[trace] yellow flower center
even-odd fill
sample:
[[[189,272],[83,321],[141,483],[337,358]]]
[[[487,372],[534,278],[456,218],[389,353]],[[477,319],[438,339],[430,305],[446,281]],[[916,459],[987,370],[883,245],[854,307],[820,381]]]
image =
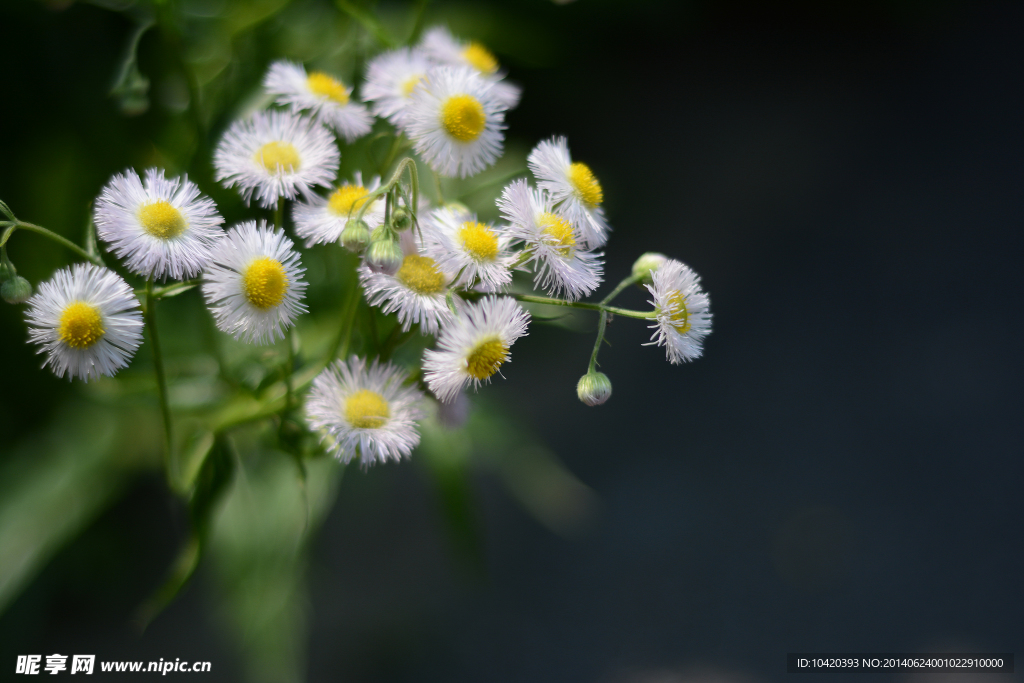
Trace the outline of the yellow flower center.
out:
[[[690,330],[691,326],[688,319],[688,311],[684,296],[680,291],[674,290],[669,294],[668,299],[669,305],[675,310],[669,317],[672,324],[680,334],[684,334]]]
[[[476,69],[486,74],[494,74],[498,69],[498,63],[494,55],[488,49],[478,42],[471,42],[462,52],[463,58]]]
[[[339,188],[332,193],[329,199],[328,206],[329,210],[333,213],[340,216],[350,216],[362,206],[365,202],[366,197],[369,193],[367,189],[360,185],[347,185]]]
[[[436,268],[436,263],[432,258],[418,255],[410,255],[405,257],[403,262],[397,274],[397,278],[410,289],[420,294],[434,294],[444,290],[444,275]]]
[[[349,95],[343,83],[337,79],[323,72],[311,72],[307,78],[307,84],[311,92],[318,96],[332,100],[342,106],[348,104],[349,100]]]
[[[288,287],[288,279],[283,266],[279,261],[265,256],[253,260],[246,268],[243,274],[243,289],[246,299],[255,307],[261,310],[266,310],[276,307],[284,300]]]
[[[425,74],[416,74],[411,76],[401,83],[401,90],[404,97],[409,98],[412,94],[417,85],[418,85],[425,80]]]
[[[574,233],[572,226],[566,219],[556,214],[547,212],[542,214],[538,222],[543,234],[547,237],[546,242],[555,246],[562,256],[569,256],[576,244]]]
[[[479,262],[486,261],[493,261],[498,255],[498,240],[494,233],[484,224],[473,221],[463,222],[457,234],[464,249],[475,260]]]
[[[185,219],[181,212],[164,199],[142,206],[137,213],[137,217],[143,228],[148,234],[161,239],[171,239],[181,234],[187,226]]]
[[[603,189],[591,170],[585,163],[575,162],[570,165],[569,178],[577,195],[585,204],[592,208],[599,206],[603,200]]]
[[[273,141],[263,145],[254,155],[254,160],[263,165],[266,170],[271,173],[291,173],[299,170],[301,166],[300,156],[295,146],[290,143],[282,141]]]
[[[368,429],[376,429],[382,427],[390,417],[389,403],[382,395],[367,389],[362,389],[349,396],[344,403],[344,411],[346,420],[353,428]]]
[[[478,343],[469,354],[466,360],[466,368],[469,375],[478,380],[483,380],[493,375],[507,358],[509,346],[499,338],[495,337]]]
[[[58,333],[58,339],[66,345],[72,348],[79,349],[89,348],[101,339],[105,332],[101,314],[97,308],[87,303],[80,301],[74,301],[64,308],[60,318]]]
[[[442,106],[441,115],[441,122],[444,128],[450,136],[461,142],[470,142],[476,140],[485,128],[486,118],[482,104],[474,97],[464,94],[449,97]]]

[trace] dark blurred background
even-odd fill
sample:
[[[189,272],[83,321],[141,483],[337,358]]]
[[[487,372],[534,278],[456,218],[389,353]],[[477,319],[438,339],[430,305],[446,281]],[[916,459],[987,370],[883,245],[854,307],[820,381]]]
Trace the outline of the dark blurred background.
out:
[[[488,405],[531,429],[595,495],[571,525],[540,524],[487,471],[474,475],[472,492],[484,561],[469,561],[450,532],[431,476],[414,462],[348,473],[308,557],[308,672],[311,681],[590,681],[605,683],[782,681],[788,652],[1015,652],[1024,642],[1021,490],[1024,485],[1021,340],[1024,333],[1024,136],[1024,5],[1008,2],[712,2],[481,0],[467,4],[432,4],[427,19],[490,45],[526,94],[508,118],[510,146],[523,149],[559,133],[602,180],[613,233],[607,248],[607,278],[616,282],[643,251],[659,251],[685,261],[702,275],[715,318],[702,360],[671,367],[638,321],[615,319],[600,361],[615,385],[609,404],[587,409],[573,395],[594,337],[539,324],[517,345],[506,378],[481,392]],[[175,85],[155,83],[151,111],[126,119],[107,93],[132,25],[121,15],[95,5],[6,2],[2,5],[0,195],[20,216],[77,238],[90,201],[114,171],[155,158],[151,148],[174,147]],[[219,588],[204,564],[184,594],[141,635],[132,623],[136,608],[161,582],[185,534],[185,515],[156,473],[128,476],[0,615],[4,679],[20,653],[96,653],[99,658],[212,660],[211,680],[239,681],[246,664],[226,637],[213,604]],[[38,369],[18,307],[0,307],[1,452],[63,426],[58,413],[80,390]],[[20,233],[10,252],[20,270],[36,283],[67,261],[67,254]],[[150,35],[140,46],[141,70],[162,73],[162,40]],[[211,184],[209,165],[191,173],[220,203],[232,200]],[[263,37],[288,32],[287,13],[268,20]],[[249,70],[255,83],[272,53],[256,52]],[[621,305],[642,307],[645,294],[634,290]],[[855,674],[804,675],[813,680],[847,680]],[[227,118],[210,122],[216,137]]]

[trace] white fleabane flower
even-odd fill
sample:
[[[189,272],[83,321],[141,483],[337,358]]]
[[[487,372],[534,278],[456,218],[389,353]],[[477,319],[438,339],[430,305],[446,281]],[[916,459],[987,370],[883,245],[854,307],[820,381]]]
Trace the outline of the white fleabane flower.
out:
[[[324,72],[315,71],[307,73],[303,66],[283,59],[272,64],[265,77],[263,85],[268,92],[276,96],[275,103],[290,106],[293,112],[308,110],[315,119],[331,127],[349,143],[369,133],[374,119],[364,106],[351,98],[352,89],[347,87],[338,79]]]
[[[301,303],[307,284],[302,278],[303,269],[290,239],[281,231],[276,231],[261,220],[244,222],[232,228],[212,252],[210,265],[204,274],[203,295],[219,329],[246,343],[267,344],[284,337],[284,332],[307,307]]]
[[[368,64],[365,83],[362,89],[364,99],[372,103],[373,111],[379,116],[386,118],[397,127],[404,128],[406,114],[413,92],[419,84],[423,82],[432,64],[420,49],[401,48],[378,55]]]
[[[552,198],[545,192],[529,187],[525,180],[517,180],[505,188],[497,204],[509,224],[508,233],[515,240],[519,240],[530,255],[526,263],[535,263],[535,284],[554,296],[563,296],[572,302],[594,291],[602,281],[602,269],[601,254],[595,254],[581,247],[579,234],[566,217],[552,207]]]
[[[268,208],[274,207],[279,198],[293,199],[299,194],[309,198],[314,186],[329,186],[336,176],[340,157],[334,138],[328,130],[314,121],[288,112],[271,111],[254,113],[250,118],[234,122],[219,143],[214,156],[215,176],[218,181],[225,181],[227,186],[236,186],[247,203],[254,195],[261,205]]]
[[[653,303],[657,314],[657,323],[649,327],[655,330],[650,343],[665,347],[668,359],[673,365],[701,357],[703,340],[711,331],[711,314],[709,310],[709,298],[699,287],[699,278],[687,265],[675,260],[669,260],[653,272],[653,283],[646,286],[654,297]]]
[[[327,197],[315,196],[309,200],[295,202],[292,214],[295,225],[296,234],[306,240],[306,246],[338,241],[347,223],[357,215],[367,196],[380,186],[380,178],[376,176],[364,187],[361,172],[357,171],[352,183],[344,182]],[[363,215],[363,221],[367,224],[368,230],[372,230],[383,223],[385,212],[385,200],[381,198],[373,201],[366,209]]]
[[[220,226],[224,222],[212,200],[202,195],[196,185],[185,177],[166,179],[162,169],[146,169],[144,181],[133,169],[114,176],[103,189],[96,202],[94,217],[98,237],[107,243],[130,271],[146,277],[184,279],[198,275],[208,263],[210,249],[224,234]]]
[[[30,342],[40,346],[39,352],[47,355],[44,367],[48,365],[58,377],[78,378],[85,381],[101,375],[112,376],[131,360],[142,341],[143,320],[139,303],[129,285],[113,271],[90,264],[77,264],[71,267],[59,270],[50,280],[40,285],[37,293],[28,302],[27,318]]]
[[[414,90],[406,119],[406,131],[418,152],[430,167],[441,175],[465,177],[473,175],[492,165],[502,152],[505,108],[494,95],[493,86],[466,67],[438,67],[430,71],[425,82]]]
[[[420,47],[430,60],[439,65],[464,66],[475,70],[480,76],[493,83],[495,95],[506,109],[513,109],[518,105],[522,92],[519,87],[505,81],[497,59],[483,44],[475,41],[465,42],[457,40],[445,27],[437,26],[427,31],[421,40]]]
[[[419,442],[417,423],[423,416],[420,405],[424,395],[413,387],[403,387],[408,375],[405,371],[391,364],[374,361],[367,367],[365,360],[354,356],[347,362],[339,360],[319,374],[314,380],[306,402],[307,419],[312,429],[323,432],[323,440],[332,454],[347,465],[358,453],[362,465],[367,466],[390,459],[397,461],[408,456]]]
[[[510,237],[489,224],[478,221],[475,214],[455,208],[443,207],[433,210],[422,224],[425,254],[433,258],[443,270],[462,274],[454,285],[470,284],[479,277],[483,290],[493,292],[511,282],[512,274],[509,266],[515,257],[509,255]]]
[[[528,166],[538,180],[538,186],[550,193],[555,203],[581,233],[584,245],[591,249],[605,245],[610,230],[601,207],[603,200],[603,188],[587,164],[572,161],[565,136],[538,143],[528,158]]]
[[[404,331],[408,331],[414,323],[419,324],[421,334],[436,334],[440,326],[452,319],[446,300],[446,293],[451,283],[454,273],[443,270],[435,259],[406,247],[402,264],[394,275],[374,272],[365,264],[359,267],[358,274],[368,302],[372,305],[380,307],[385,314],[395,313]]]
[[[529,315],[513,298],[488,296],[464,308],[462,314],[441,330],[436,350],[425,350],[423,365],[425,382],[437,398],[444,402],[452,402],[463,387],[470,383],[477,389],[482,382],[488,381],[509,358],[510,347],[518,338],[527,334],[526,329],[530,319]]]

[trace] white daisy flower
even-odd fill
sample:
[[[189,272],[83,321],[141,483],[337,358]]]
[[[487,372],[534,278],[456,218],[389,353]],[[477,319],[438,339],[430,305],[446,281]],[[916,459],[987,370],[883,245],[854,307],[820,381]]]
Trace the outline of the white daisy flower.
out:
[[[442,175],[465,177],[473,175],[492,165],[502,152],[505,108],[494,95],[493,86],[466,67],[439,67],[430,71],[425,82],[414,90],[406,119],[406,131],[417,150],[430,167]]]
[[[480,76],[493,83],[495,95],[506,109],[514,109],[518,104],[522,93],[521,88],[505,81],[497,59],[483,44],[475,41],[468,42],[458,41],[445,27],[437,26],[427,31],[421,40],[420,47],[430,60],[439,65],[462,66],[474,69]]]
[[[420,49],[401,48],[380,54],[368,64],[365,83],[362,89],[364,99],[372,103],[374,113],[387,119],[398,128],[404,128],[406,113],[414,90],[426,77],[427,73],[433,64]]]
[[[368,302],[372,305],[380,307],[385,314],[395,312],[403,330],[408,331],[414,323],[419,324],[421,333],[425,335],[437,333],[440,326],[451,320],[451,314],[446,301],[446,293],[456,273],[442,269],[437,261],[415,249],[413,244],[403,238],[404,260],[395,275],[374,272],[365,264],[359,267],[358,274]]]
[[[276,96],[275,103],[290,106],[294,114],[307,109],[315,119],[331,127],[349,143],[369,133],[374,119],[365,106],[351,99],[352,88],[348,88],[338,79],[326,73],[317,71],[307,73],[302,65],[284,60],[272,63],[265,77],[263,85],[268,92]]]
[[[275,231],[262,220],[244,222],[232,228],[212,252],[210,265],[204,275],[203,294],[219,329],[246,343],[268,344],[285,337],[284,332],[306,308],[302,301],[307,284],[302,278],[303,269],[291,240],[281,231]]]
[[[538,185],[550,193],[555,203],[581,233],[585,247],[593,249],[604,245],[608,238],[609,227],[601,207],[603,200],[603,188],[587,164],[572,161],[565,136],[538,143],[528,158],[528,166],[538,180]]]
[[[535,284],[555,297],[564,295],[566,299],[574,301],[593,292],[601,284],[603,267],[600,256],[583,248],[580,236],[566,217],[552,207],[553,200],[548,193],[529,187],[525,180],[517,180],[505,188],[497,204],[506,220],[510,222],[509,235],[515,240],[520,240],[531,255],[526,263],[535,263]]]
[[[129,285],[113,271],[90,264],[76,264],[60,270],[48,281],[40,285],[37,293],[28,302],[27,318],[30,342],[40,345],[39,353],[48,354],[44,366],[48,365],[58,377],[78,378],[85,381],[102,375],[113,376],[120,369],[128,365],[142,341],[143,322],[140,305]]]
[[[358,454],[362,465],[367,466],[390,459],[397,461],[409,456],[420,440],[416,424],[423,416],[420,405],[425,396],[415,388],[402,386],[408,377],[405,371],[391,364],[374,361],[367,368],[366,361],[353,355],[348,362],[338,360],[315,378],[306,401],[307,420],[312,428],[323,433],[323,440],[335,457],[347,464]]]
[[[675,260],[669,260],[653,272],[653,283],[646,286],[654,297],[653,303],[657,313],[657,323],[649,327],[655,330],[650,343],[666,347],[667,358],[673,365],[701,357],[703,340],[711,331],[711,314],[709,310],[709,298],[699,287],[699,278],[687,265]]]
[[[357,171],[352,183],[344,182],[327,197],[316,195],[309,200],[295,202],[292,213],[296,234],[300,237],[305,238],[307,247],[314,245],[338,241],[348,221],[356,216],[364,203],[366,196],[380,187],[380,178],[376,176],[364,187],[361,172]],[[366,209],[363,215],[363,220],[371,231],[383,223],[385,214],[385,202],[383,197],[373,201]]]
[[[227,186],[237,186],[247,203],[254,195],[263,207],[274,207],[279,198],[293,199],[299,194],[309,198],[315,185],[329,186],[336,176],[340,155],[333,136],[324,127],[309,119],[288,112],[271,111],[254,113],[249,119],[237,121],[231,126],[218,145],[214,156],[215,176],[218,181],[226,181]]]
[[[200,194],[199,188],[185,177],[166,179],[162,169],[146,169],[143,181],[133,169],[114,176],[103,189],[96,202],[94,217],[98,237],[109,245],[130,271],[146,277],[184,279],[198,275],[208,263],[210,249],[224,234],[220,226],[224,222],[212,200]]]
[[[432,211],[423,223],[424,254],[433,258],[443,270],[461,274],[454,285],[471,285],[478,277],[483,290],[491,292],[496,291],[511,282],[512,274],[509,266],[515,257],[509,255],[510,237],[489,224],[478,221],[475,214],[455,208],[442,207]]]
[[[489,296],[465,307],[462,314],[441,330],[436,350],[425,350],[423,359],[424,378],[429,388],[439,400],[451,403],[465,385],[472,382],[475,388],[495,374],[501,365],[510,359],[509,349],[518,338],[525,335],[530,316],[513,298]]]

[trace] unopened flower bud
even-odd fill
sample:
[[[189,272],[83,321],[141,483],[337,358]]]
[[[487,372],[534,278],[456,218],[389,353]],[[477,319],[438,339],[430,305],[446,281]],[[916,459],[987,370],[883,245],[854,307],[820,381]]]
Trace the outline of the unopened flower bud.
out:
[[[397,208],[392,215],[392,223],[393,229],[400,232],[409,229],[412,225],[412,219],[408,211],[402,208]]]
[[[361,251],[366,247],[370,240],[370,232],[368,227],[364,221],[360,220],[351,220],[347,222],[341,237],[342,245],[351,252],[357,253]]]
[[[609,378],[603,373],[595,371],[591,371],[581,377],[577,385],[577,393],[580,400],[588,406],[593,406],[600,405],[606,402],[611,395],[612,391],[612,385]]]
[[[401,248],[397,242],[391,239],[373,240],[366,252],[365,262],[372,271],[389,275],[394,275],[401,267],[404,260],[404,255]]]
[[[638,279],[639,284],[652,284],[652,280],[653,272],[662,266],[665,262],[669,260],[665,255],[655,252],[649,252],[640,256],[632,266],[632,275]]]
[[[0,289],[0,295],[8,304],[19,304],[24,302],[32,296],[33,290],[31,285],[25,278],[16,275],[5,281]]]

